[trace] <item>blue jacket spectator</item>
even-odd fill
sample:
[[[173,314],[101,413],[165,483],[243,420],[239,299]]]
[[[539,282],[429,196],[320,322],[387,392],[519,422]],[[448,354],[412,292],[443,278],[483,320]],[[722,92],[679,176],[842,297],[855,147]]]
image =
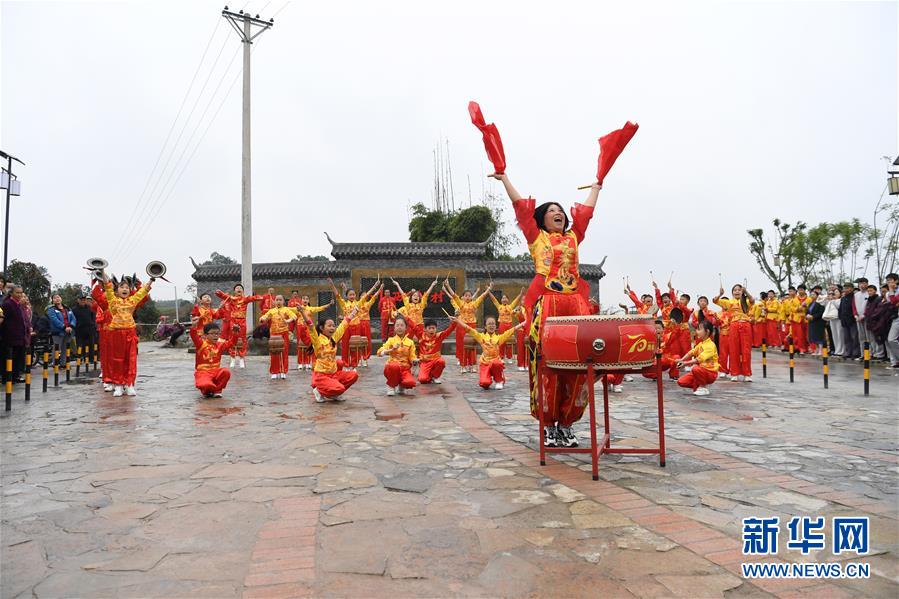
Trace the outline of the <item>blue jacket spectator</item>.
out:
[[[68,361],[66,351],[70,344],[72,339],[76,323],[74,315],[71,310],[64,306],[60,295],[56,294],[52,296],[52,304],[47,310],[47,316],[50,322],[50,330],[53,344],[59,351],[59,361],[60,366],[65,366]]]

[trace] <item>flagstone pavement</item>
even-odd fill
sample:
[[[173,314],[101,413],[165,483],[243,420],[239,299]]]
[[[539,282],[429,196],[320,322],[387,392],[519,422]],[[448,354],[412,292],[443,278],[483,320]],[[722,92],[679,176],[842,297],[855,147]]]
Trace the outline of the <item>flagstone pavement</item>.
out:
[[[450,367],[443,385],[418,386],[413,396],[385,397],[380,362],[375,360],[341,403],[313,403],[306,372],[291,371],[287,381],[270,381],[265,357],[251,357],[247,369],[234,372],[224,399],[201,400],[193,386],[193,356],[147,343],[141,344],[137,398],[113,398],[94,382],[63,384],[42,394],[38,382],[27,404],[17,387],[12,410],[0,418],[2,494],[1,597],[573,597],[896,597],[899,593],[899,452],[899,379],[876,367],[869,396],[863,396],[861,368],[855,363],[834,363],[828,391],[823,389],[818,360],[800,358],[794,384],[788,383],[786,362],[780,354],[769,355],[768,379],[757,372],[753,383],[716,382],[709,398],[696,399],[666,380],[667,465],[663,469],[653,456],[602,456],[599,481],[591,480],[588,457],[556,454],[540,467],[524,374],[511,369],[504,391],[481,391],[474,376]],[[829,548],[806,555],[786,548],[786,526],[781,534],[779,555],[761,558],[741,555],[741,518],[776,516],[785,524],[793,515],[870,517],[870,553],[834,556]],[[658,425],[654,384],[639,377],[611,398],[612,444],[619,446],[654,446]],[[871,565],[870,579],[763,580],[742,578],[740,564],[747,561],[861,562]],[[576,426],[583,445],[589,440],[586,419]]]

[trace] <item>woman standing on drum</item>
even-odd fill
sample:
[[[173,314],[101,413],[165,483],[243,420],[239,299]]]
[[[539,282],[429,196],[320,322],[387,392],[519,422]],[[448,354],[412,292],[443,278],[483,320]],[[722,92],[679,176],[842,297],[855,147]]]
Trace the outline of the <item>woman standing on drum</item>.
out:
[[[524,300],[528,320],[529,342],[529,363],[532,416],[539,418],[538,408],[543,411],[545,427],[545,446],[550,447],[576,447],[578,442],[570,426],[581,418],[588,403],[589,390],[586,385],[586,374],[562,373],[547,369],[542,372],[542,378],[537,381],[536,352],[545,319],[552,316],[588,315],[593,312],[588,301],[589,285],[580,279],[578,269],[578,245],[583,241],[587,227],[593,215],[601,185],[597,183],[592,185],[586,201],[573,206],[571,222],[558,202],[546,202],[537,207],[534,198],[523,198],[513,186],[506,174],[493,173],[492,177],[502,182],[513,206],[518,224],[525,237],[535,265],[536,275],[529,288]],[[542,385],[543,406],[537,406],[537,384]]]

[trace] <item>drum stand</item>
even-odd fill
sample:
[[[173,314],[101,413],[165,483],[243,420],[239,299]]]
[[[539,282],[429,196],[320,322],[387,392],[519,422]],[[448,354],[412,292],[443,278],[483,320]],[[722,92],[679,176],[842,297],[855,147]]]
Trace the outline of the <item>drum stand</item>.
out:
[[[589,390],[588,408],[590,423],[590,446],[586,448],[553,448],[545,447],[543,397],[543,389],[542,380],[544,367],[541,354],[537,356],[540,463],[546,465],[546,453],[590,453],[592,460],[592,479],[598,481],[598,459],[603,454],[644,454],[659,455],[659,465],[664,468],[666,464],[664,424],[663,387],[661,353],[657,353],[655,362],[658,407],[659,441],[657,448],[641,448],[611,447],[610,438],[609,387],[607,378],[603,377],[604,425],[604,433],[600,444],[597,443],[595,404],[595,387],[596,373],[592,365],[592,359],[588,357],[586,371]],[[644,369],[622,369],[620,370],[605,370],[600,374],[640,374]],[[582,372],[571,370],[564,370],[564,372]]]

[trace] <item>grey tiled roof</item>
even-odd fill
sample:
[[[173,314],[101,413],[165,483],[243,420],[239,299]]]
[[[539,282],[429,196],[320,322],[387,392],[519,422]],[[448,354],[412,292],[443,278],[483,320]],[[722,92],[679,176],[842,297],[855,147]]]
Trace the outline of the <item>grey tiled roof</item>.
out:
[[[486,243],[468,242],[451,243],[441,242],[343,243],[332,242],[332,256],[336,259],[365,259],[418,258],[430,259],[449,258],[472,258],[479,259],[485,257],[487,250]]]
[[[349,277],[352,271],[347,265],[339,264],[333,261],[309,261],[301,262],[260,263],[253,266],[253,278],[266,279],[295,276],[316,277]],[[239,280],[241,275],[239,263],[234,265],[217,265],[199,266],[193,276],[196,281]]]
[[[475,263],[467,266],[466,271],[469,276],[473,275],[482,276],[503,276],[532,277],[535,273],[532,260],[526,261],[484,261]],[[604,271],[598,265],[588,264],[579,264],[579,273],[581,277],[593,280],[601,278],[605,275]]]

